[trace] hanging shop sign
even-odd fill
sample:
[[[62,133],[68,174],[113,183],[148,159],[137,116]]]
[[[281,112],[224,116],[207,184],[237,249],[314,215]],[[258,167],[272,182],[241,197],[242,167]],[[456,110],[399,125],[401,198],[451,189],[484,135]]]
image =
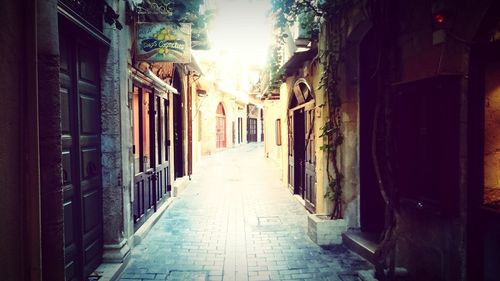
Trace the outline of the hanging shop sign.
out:
[[[158,61],[180,63],[191,63],[191,24],[187,23],[181,23],[180,25],[171,23],[139,23],[137,31],[137,59],[143,61]]]

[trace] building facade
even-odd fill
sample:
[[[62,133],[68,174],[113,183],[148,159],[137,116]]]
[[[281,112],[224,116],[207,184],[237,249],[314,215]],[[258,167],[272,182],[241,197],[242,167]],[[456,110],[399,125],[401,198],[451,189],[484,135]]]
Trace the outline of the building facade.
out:
[[[349,24],[340,30],[342,39],[336,77],[338,95],[341,101],[340,121],[343,139],[337,150],[337,162],[342,173],[342,216],[350,230],[343,233],[344,244],[361,254],[380,268],[392,264],[406,268],[411,280],[494,280],[498,273],[498,254],[491,249],[498,247],[499,219],[495,175],[497,167],[494,154],[496,128],[493,121],[495,114],[496,73],[498,46],[498,4],[494,1],[412,1],[399,6],[395,1],[363,2],[343,6],[340,16]],[[266,140],[266,153],[275,158],[281,157],[284,184],[303,199],[304,207],[316,215],[331,214],[333,205],[326,197],[329,189],[328,166],[333,164],[325,151],[324,127],[331,117],[328,107],[323,105],[330,96],[319,83],[323,70],[317,56],[323,52],[325,41],[336,31],[327,29],[327,24],[322,24],[318,40],[307,47],[285,45],[278,91],[266,91],[264,105],[279,112],[266,121],[266,132],[281,132],[281,142]],[[393,255],[383,255],[388,246]],[[280,107],[274,104],[279,96]]]
[[[0,35],[6,43],[2,48],[2,55],[14,50],[10,60],[1,60],[2,89],[9,94],[2,104],[2,130],[16,132],[2,143],[2,173],[12,173],[10,179],[2,180],[2,208],[0,214],[9,226],[2,228],[1,273],[6,280],[87,280],[88,276],[111,278],[126,264],[131,250],[140,239],[141,229],[161,206],[187,183],[193,165],[192,134],[193,130],[191,93],[193,80],[200,73],[196,63],[144,63],[135,55],[135,29],[138,13],[135,1],[49,1],[8,2],[2,11],[2,22],[6,28]],[[21,60],[30,70],[16,67]]]

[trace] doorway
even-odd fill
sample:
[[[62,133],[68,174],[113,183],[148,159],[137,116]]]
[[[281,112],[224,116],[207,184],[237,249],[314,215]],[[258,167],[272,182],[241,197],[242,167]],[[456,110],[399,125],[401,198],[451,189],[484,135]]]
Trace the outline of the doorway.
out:
[[[157,209],[170,195],[170,174],[168,146],[168,134],[169,130],[168,121],[168,101],[165,94],[160,94],[153,88],[134,84],[133,91],[132,107],[133,131],[134,177],[134,201],[133,205],[134,229],[137,230]]]
[[[359,67],[360,71],[359,108],[360,122],[359,134],[360,180],[360,224],[362,232],[370,233],[377,238],[382,231],[384,226],[384,220],[385,204],[381,195],[377,181],[372,154],[372,141],[373,121],[375,118],[375,109],[377,102],[378,76],[376,75],[379,51],[377,48],[375,34],[372,30],[367,33],[360,45],[360,63]]]
[[[316,162],[315,151],[315,141],[314,126],[315,116],[314,112],[315,102],[310,88],[305,79],[297,79],[294,88],[294,93],[291,98],[289,109],[288,120],[288,185],[291,192],[298,195],[303,198],[306,209],[312,213],[315,213],[316,197],[316,181],[315,166]]]
[[[247,120],[247,141],[248,143],[253,142],[257,142],[257,118],[252,118],[248,117]]]
[[[98,45],[92,40],[88,40],[77,30],[60,17],[61,22],[60,29],[60,94],[61,106],[63,190],[64,232],[65,280],[83,280],[94,271],[101,262],[103,243],[102,187],[101,144],[100,81]]]
[[[227,147],[226,146],[226,117],[224,108],[222,104],[223,103],[219,103],[217,107],[216,114],[216,148],[218,149]]]
[[[184,160],[183,137],[183,107],[181,95],[173,94],[173,124],[174,146],[174,178],[184,177]],[[173,87],[177,89],[179,93],[183,93],[182,80],[181,82],[180,73],[176,70],[174,72]]]

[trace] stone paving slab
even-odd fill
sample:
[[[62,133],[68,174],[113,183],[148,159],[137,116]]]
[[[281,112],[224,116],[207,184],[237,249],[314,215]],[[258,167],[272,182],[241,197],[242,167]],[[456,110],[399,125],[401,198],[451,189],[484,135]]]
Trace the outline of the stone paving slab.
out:
[[[244,280],[321,280],[346,281],[357,280],[356,271],[371,269],[370,263],[341,246],[320,248],[307,237],[307,212],[289,192],[280,180],[280,173],[275,164],[264,157],[262,144],[248,144],[216,153],[203,159],[196,168],[188,187],[180,197],[165,212],[143,241],[133,249],[131,261],[119,279],[123,281],[140,280],[208,280],[213,281]]]

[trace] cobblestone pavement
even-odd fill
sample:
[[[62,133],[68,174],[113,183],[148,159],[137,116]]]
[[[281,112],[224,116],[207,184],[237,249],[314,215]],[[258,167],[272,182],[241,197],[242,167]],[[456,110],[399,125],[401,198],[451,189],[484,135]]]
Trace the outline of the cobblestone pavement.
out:
[[[244,145],[216,153],[203,159],[196,168],[188,187],[165,212],[142,242],[133,249],[131,261],[120,277],[120,281],[160,280],[325,280],[346,281],[357,280],[356,271],[370,268],[370,264],[341,246],[322,248],[313,243],[307,236],[307,212],[281,183],[278,169],[275,163],[263,157],[263,144]]]

